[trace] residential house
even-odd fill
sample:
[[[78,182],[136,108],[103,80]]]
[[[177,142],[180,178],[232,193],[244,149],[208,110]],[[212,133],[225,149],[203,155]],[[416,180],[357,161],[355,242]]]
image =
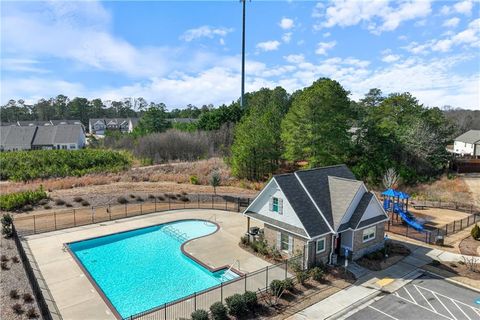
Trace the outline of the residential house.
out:
[[[138,118],[114,118],[110,119],[106,118],[102,118],[100,119],[89,119],[89,132],[92,134],[101,135],[105,135],[107,130],[114,131],[119,131],[123,133],[131,133],[138,122]]]
[[[461,135],[454,139],[454,144],[453,153],[463,156],[480,156],[480,130],[469,130]]]
[[[8,126],[0,126],[0,151],[13,151],[30,150],[32,142],[34,138],[37,126],[32,126],[22,127],[14,125],[10,125]]]
[[[384,225],[388,218],[381,204],[374,194],[368,191],[364,183],[356,179],[352,172],[344,165],[339,165],[308,170],[303,170],[288,174],[275,175],[262,190],[245,211],[244,215],[248,217],[248,226],[250,226],[250,218],[264,223],[264,238],[269,245],[281,251],[282,255],[293,256],[299,253],[304,253],[306,263],[310,266],[320,263],[336,264],[339,257],[346,257],[356,259],[367,253],[380,249],[384,246]]]
[[[32,143],[32,149],[63,149],[74,150],[83,148],[86,142],[85,133],[82,125],[74,124],[72,125],[68,124],[61,124],[53,126],[38,126],[36,133]]]

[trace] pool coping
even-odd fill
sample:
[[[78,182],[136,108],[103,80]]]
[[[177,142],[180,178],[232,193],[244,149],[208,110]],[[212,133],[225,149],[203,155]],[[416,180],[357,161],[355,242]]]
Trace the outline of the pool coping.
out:
[[[241,277],[245,276],[245,274],[234,268],[226,265],[215,268],[209,266],[197,258],[185,251],[184,246],[191,241],[206,237],[214,234],[220,230],[220,225],[216,222],[204,219],[178,219],[172,221],[126,230],[104,235],[87,238],[70,242],[63,243],[63,245],[88,279],[102,299],[107,305],[115,317],[120,320],[125,319],[119,313],[115,307],[98,284],[75,254],[70,248],[69,244],[85,241],[96,239],[108,236],[120,234],[137,230],[168,224],[181,221],[200,221],[213,223],[216,227],[216,231],[205,235],[190,239],[182,243],[180,249],[183,254],[209,271],[213,273],[225,269],[229,269]],[[157,308],[161,305],[159,305],[140,312],[146,312]],[[181,297],[170,302],[173,303],[185,297]],[[203,290],[210,289],[207,288]],[[188,297],[189,295],[184,296]],[[136,315],[134,314],[130,316]]]

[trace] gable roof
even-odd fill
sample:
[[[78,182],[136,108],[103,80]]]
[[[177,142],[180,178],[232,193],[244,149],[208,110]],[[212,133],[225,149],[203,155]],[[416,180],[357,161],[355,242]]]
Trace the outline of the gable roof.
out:
[[[284,174],[273,177],[287,198],[290,204],[310,237],[315,237],[330,232],[330,228],[321,217],[320,214],[310,199],[308,195],[294,174]]]
[[[356,180],[345,179],[336,177],[328,176],[328,181],[330,193],[330,198],[332,217],[332,228],[337,231],[340,224],[348,209],[352,203],[358,191],[362,186],[363,182]]]
[[[2,147],[19,147],[30,148],[33,139],[36,131],[37,126],[27,126],[23,127],[19,126],[2,126],[0,132],[1,136],[1,143]]]
[[[349,221],[339,226],[338,231],[340,232],[349,229],[356,229],[369,204],[371,200],[373,197],[373,193],[371,192],[366,192],[362,197],[359,203],[353,213]]]
[[[470,130],[455,138],[455,141],[459,141],[461,142],[473,144],[478,143],[480,142],[480,130]]]
[[[56,126],[39,126],[32,144],[36,146],[49,145],[77,143],[79,141],[79,137],[84,134],[82,125],[76,124],[61,124]]]

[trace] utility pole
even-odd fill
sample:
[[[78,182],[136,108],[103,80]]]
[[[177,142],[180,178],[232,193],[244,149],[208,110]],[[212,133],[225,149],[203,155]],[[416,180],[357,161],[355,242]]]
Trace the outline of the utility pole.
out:
[[[240,0],[242,3],[243,9],[242,30],[242,56],[241,77],[241,97],[240,104],[242,109],[244,109],[245,105],[244,95],[245,89],[245,26],[246,0]]]

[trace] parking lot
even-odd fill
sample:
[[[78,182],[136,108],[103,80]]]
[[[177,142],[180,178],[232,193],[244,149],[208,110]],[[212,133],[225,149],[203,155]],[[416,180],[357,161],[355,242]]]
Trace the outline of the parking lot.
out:
[[[412,319],[427,320],[447,319],[454,320],[475,320],[480,319],[480,293],[466,288],[458,286],[447,281],[427,274],[425,274],[395,292],[384,297],[347,318],[351,320],[408,320]]]

